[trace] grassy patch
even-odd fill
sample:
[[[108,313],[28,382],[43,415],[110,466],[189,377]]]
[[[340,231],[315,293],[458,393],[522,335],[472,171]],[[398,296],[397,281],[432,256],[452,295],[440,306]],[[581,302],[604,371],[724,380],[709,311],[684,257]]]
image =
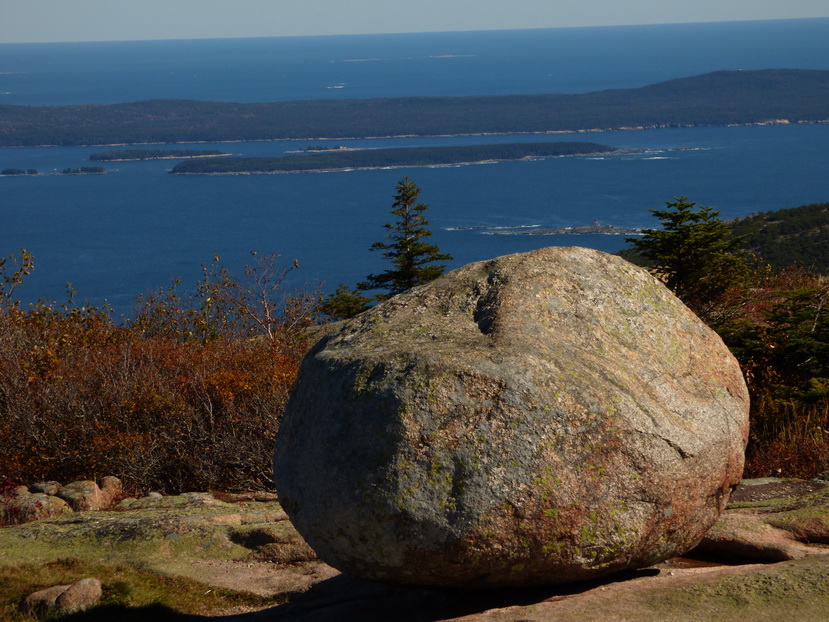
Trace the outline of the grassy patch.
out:
[[[277,503],[256,503],[251,506],[244,504],[214,504],[169,508],[163,507],[111,512],[83,512],[0,529],[0,621],[35,620],[17,609],[21,598],[46,587],[71,583],[82,578],[95,577],[103,581],[105,594],[102,604],[92,613],[79,614],[78,620],[152,620],[181,619],[180,615],[272,606],[283,601],[215,588],[193,579],[192,571],[200,563],[209,560],[240,560],[256,555],[233,535],[259,530],[273,535],[274,547],[287,547],[298,535],[287,520],[273,520],[281,511]]]
[[[274,600],[208,586],[185,578],[165,576],[141,565],[85,561],[75,558],[61,558],[45,564],[25,564],[0,566],[0,619],[16,622],[26,622],[39,619],[19,608],[19,604],[25,596],[41,589],[55,585],[69,584],[86,577],[97,577],[102,581],[104,595],[100,604],[95,610],[69,617],[77,620],[130,619],[153,619],[157,620],[176,619],[179,614],[210,614],[241,607],[264,607],[279,604],[285,599]]]
[[[116,563],[130,564],[139,559],[148,563],[159,562],[165,563],[170,559],[182,557],[204,559],[240,559],[249,553],[246,549],[231,542],[228,537],[229,526],[212,523],[206,517],[203,523],[185,524],[171,516],[167,521],[141,516],[133,520],[121,513],[101,513],[97,516],[62,517],[11,527],[0,530],[0,567],[24,563],[51,562],[60,557],[70,557],[88,561],[106,559]]]
[[[659,619],[684,620],[760,620],[785,619],[795,612],[799,621],[825,620],[829,605],[829,556],[820,556],[770,566],[762,571],[720,578],[716,583],[705,583],[683,588],[653,594],[644,602],[648,607],[658,613]]]

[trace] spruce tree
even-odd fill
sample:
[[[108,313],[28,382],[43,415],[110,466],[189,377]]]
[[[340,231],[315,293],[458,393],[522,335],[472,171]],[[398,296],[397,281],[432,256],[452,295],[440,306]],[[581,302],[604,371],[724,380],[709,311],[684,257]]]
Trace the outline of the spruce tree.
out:
[[[357,289],[361,291],[380,289],[387,291],[373,296],[377,300],[384,300],[418,285],[426,283],[443,274],[446,266],[435,262],[449,261],[454,258],[426,240],[433,234],[427,228],[428,222],[423,213],[429,208],[426,204],[419,202],[420,188],[407,177],[397,183],[391,213],[398,218],[396,222],[383,225],[389,232],[386,236],[387,241],[375,242],[369,249],[373,251],[382,251],[384,257],[391,262],[391,267],[381,273],[368,275],[365,281],[358,284]]]
[[[744,286],[750,272],[746,252],[740,248],[746,236],[733,237],[727,224],[720,220],[719,211],[688,201],[687,197],[682,196],[667,202],[665,210],[649,210],[661,221],[662,229],[644,229],[642,238],[627,239],[646,261],[652,273],[659,278],[702,319],[710,324],[717,324],[726,319],[723,315],[727,293]]]
[[[371,274],[353,290],[342,284],[323,301],[322,312],[334,319],[344,319],[352,317],[369,308],[372,302],[385,300],[418,285],[428,282],[443,274],[446,266],[435,262],[450,261],[454,257],[441,251],[438,247],[426,241],[432,234],[427,228],[428,222],[423,214],[429,206],[418,201],[421,190],[408,177],[397,183],[391,213],[399,218],[396,222],[383,225],[388,231],[386,241],[375,242],[369,249],[383,251],[383,256],[391,261],[391,268],[377,274]],[[365,296],[360,292],[375,289],[386,290],[371,297]]]

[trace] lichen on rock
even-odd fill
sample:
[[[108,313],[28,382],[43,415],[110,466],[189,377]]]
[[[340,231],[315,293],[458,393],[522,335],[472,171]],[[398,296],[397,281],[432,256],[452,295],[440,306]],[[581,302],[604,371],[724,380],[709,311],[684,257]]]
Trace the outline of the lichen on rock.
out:
[[[469,265],[375,307],[322,339],[306,357],[280,428],[275,455],[275,474],[280,501],[299,531],[325,562],[361,578],[404,584],[481,586],[538,585],[578,581],[657,562],[692,548],[717,518],[741,475],[747,431],[748,396],[738,364],[718,338],[656,279],[619,258],[583,248],[550,248]]]

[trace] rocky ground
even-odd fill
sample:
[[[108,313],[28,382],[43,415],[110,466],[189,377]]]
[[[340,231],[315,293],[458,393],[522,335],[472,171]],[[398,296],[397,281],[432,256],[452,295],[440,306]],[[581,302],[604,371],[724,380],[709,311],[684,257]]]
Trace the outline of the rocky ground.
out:
[[[80,511],[0,529],[0,569],[72,559],[137,566],[170,578],[185,578],[203,586],[205,595],[220,589],[259,595],[260,601],[214,611],[211,618],[237,621],[336,620],[427,622],[449,620],[508,622],[587,620],[777,620],[796,611],[799,620],[826,620],[829,598],[829,482],[767,479],[746,481],[737,488],[729,508],[691,558],[673,559],[658,565],[593,582],[548,589],[471,591],[403,588],[358,581],[344,576],[318,560],[290,524],[273,495],[213,495],[205,493],[125,499],[108,510]],[[69,620],[200,620],[208,617],[180,614],[170,609],[149,604],[127,609],[122,605],[104,605],[63,618]],[[106,594],[109,577],[99,576]],[[31,593],[49,586],[31,585]]]

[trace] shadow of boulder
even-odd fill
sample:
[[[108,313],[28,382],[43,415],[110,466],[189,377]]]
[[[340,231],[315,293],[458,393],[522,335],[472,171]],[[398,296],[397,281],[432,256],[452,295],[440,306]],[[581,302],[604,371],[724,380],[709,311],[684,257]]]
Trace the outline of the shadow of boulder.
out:
[[[483,590],[403,587],[370,582],[340,575],[319,583],[304,593],[295,596],[286,604],[256,612],[219,618],[227,622],[276,622],[300,620],[312,622],[385,622],[392,620],[399,622],[428,622],[471,615],[502,607],[531,605],[559,596],[573,595],[603,585],[658,574],[656,568],[625,572],[600,580],[547,588]]]

